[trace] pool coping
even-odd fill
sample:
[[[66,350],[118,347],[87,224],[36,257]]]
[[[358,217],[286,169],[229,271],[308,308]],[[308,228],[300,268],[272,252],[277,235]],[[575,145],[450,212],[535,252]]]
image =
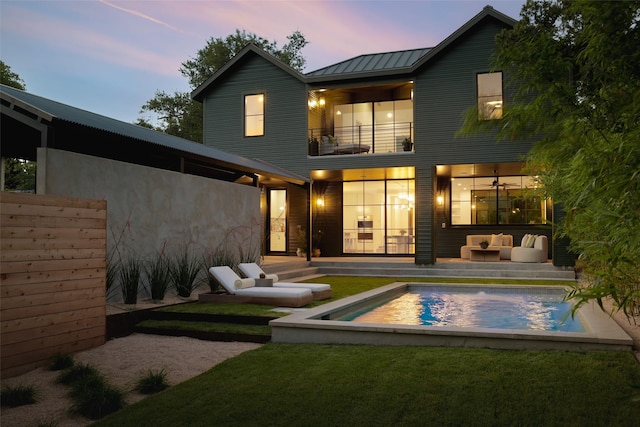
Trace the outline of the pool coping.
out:
[[[484,287],[521,288],[527,285],[502,285],[396,282],[391,284],[306,310],[297,312],[285,317],[270,321],[272,332],[272,342],[283,343],[359,344],[378,345],[470,347],[481,347],[501,349],[572,350],[631,350],[633,341],[619,325],[594,302],[588,303],[579,308],[577,315],[587,332],[531,331],[511,329],[440,327],[413,325],[393,325],[377,323],[363,323],[331,320],[361,304],[370,304],[396,294],[402,294],[408,286],[415,287]],[[536,289],[548,288],[557,290],[558,286],[541,286],[531,285]]]

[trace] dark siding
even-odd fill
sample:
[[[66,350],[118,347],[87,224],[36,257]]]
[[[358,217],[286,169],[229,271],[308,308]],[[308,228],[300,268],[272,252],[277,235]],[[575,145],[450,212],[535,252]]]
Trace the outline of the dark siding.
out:
[[[434,217],[434,208],[433,204],[434,198],[434,189],[435,167],[421,167],[416,169],[416,210],[415,214],[416,234],[416,249],[415,260],[416,264],[433,264],[435,261],[435,256],[433,235]]]
[[[490,66],[489,61],[494,45],[494,36],[502,28],[489,21],[457,42],[447,54],[439,58],[417,76],[414,84],[416,124],[416,151],[420,157],[420,163],[424,160],[431,164],[484,163],[507,162],[520,160],[520,155],[528,151],[531,145],[523,142],[497,142],[494,134],[485,134],[466,137],[455,137],[456,133],[462,124],[465,111],[476,104],[476,73],[489,71]]]
[[[250,158],[258,158],[270,161],[294,172],[307,175],[299,160],[307,158],[307,98],[305,84],[260,56],[250,53],[229,74],[225,79],[204,97],[204,138],[205,144]],[[244,138],[244,94],[265,93],[265,136]]]
[[[307,228],[306,222],[307,204],[307,190],[302,187],[294,185],[290,185],[287,187],[288,203],[288,254],[295,254],[297,248],[305,244],[298,239],[298,230]]]

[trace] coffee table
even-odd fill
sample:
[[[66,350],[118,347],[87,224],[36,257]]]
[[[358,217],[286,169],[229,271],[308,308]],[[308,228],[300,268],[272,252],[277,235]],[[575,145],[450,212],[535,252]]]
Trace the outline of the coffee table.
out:
[[[482,261],[484,262],[489,261],[500,261],[500,249],[483,249],[479,247],[475,248],[470,248],[470,261]]]

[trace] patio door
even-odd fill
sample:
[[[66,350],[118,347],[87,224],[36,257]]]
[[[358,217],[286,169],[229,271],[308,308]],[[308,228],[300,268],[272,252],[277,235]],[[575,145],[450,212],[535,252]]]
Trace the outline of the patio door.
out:
[[[269,189],[269,206],[268,211],[270,228],[269,229],[269,252],[286,252],[287,248],[286,242],[287,216],[286,202],[287,194],[285,189]]]

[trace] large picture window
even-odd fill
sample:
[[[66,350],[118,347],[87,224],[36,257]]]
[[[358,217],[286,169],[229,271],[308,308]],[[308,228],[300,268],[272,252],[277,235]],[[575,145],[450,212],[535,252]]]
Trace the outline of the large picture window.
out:
[[[492,73],[481,73],[477,74],[477,86],[478,114],[480,120],[502,119],[503,98],[502,81],[502,72],[494,72]]]
[[[265,98],[264,94],[245,95],[245,115],[244,113],[245,121],[245,136],[249,137],[252,136],[260,136],[264,135],[264,104]]]
[[[492,224],[542,224],[547,222],[547,201],[544,197],[543,192],[535,177],[525,176],[506,176],[502,177],[464,178],[453,178],[451,182],[451,225]]]

